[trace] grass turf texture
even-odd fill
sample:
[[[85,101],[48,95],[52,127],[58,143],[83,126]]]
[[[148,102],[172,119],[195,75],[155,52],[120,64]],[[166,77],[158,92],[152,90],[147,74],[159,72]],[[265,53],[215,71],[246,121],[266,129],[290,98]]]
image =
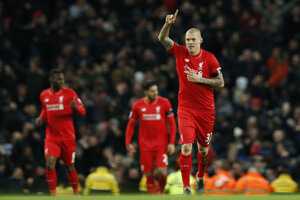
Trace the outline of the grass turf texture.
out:
[[[108,195],[79,196],[61,196],[53,197],[45,195],[41,196],[37,195],[0,195],[0,199],[7,200],[70,200],[74,200],[78,199],[83,200],[171,200],[169,199],[176,200],[176,199],[183,200],[187,199],[190,200],[300,200],[300,194],[288,194],[286,195],[276,194],[265,196],[247,196],[241,195],[219,196],[204,196],[194,195],[190,196],[176,195],[123,195],[116,196]]]

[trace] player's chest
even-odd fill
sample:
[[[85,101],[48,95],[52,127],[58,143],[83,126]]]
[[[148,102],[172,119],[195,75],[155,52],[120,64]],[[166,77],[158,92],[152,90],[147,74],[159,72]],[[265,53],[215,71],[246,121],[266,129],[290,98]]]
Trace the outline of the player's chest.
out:
[[[160,105],[142,105],[144,106],[140,106],[138,111],[141,120],[149,121],[154,120],[161,120],[163,115],[163,107]]]
[[[66,95],[60,94],[62,95],[53,95],[45,96],[42,101],[47,111],[51,111],[64,110],[66,107],[67,103],[69,100],[69,99]]]
[[[192,56],[183,56],[181,60],[181,61],[183,67],[179,70],[184,71],[192,71],[202,76],[209,77],[209,67],[208,63],[205,59],[190,57]]]

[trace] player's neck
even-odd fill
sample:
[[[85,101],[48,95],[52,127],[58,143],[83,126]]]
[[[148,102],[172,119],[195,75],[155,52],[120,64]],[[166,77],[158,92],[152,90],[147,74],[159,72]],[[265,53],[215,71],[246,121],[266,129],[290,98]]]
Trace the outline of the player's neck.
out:
[[[156,101],[158,99],[156,98],[157,99],[152,99],[150,100],[147,96],[146,98],[146,102],[150,104]]]
[[[200,47],[199,50],[195,52],[188,52],[190,55],[195,56],[197,55],[202,51]]]
[[[54,87],[50,87],[52,92],[57,92],[63,88]]]

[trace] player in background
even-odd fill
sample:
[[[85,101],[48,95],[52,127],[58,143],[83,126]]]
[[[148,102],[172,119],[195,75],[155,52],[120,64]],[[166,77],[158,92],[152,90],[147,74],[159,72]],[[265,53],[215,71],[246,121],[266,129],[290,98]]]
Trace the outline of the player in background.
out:
[[[197,141],[198,151],[198,162],[197,183],[196,192],[200,194],[204,192],[204,181],[203,177],[207,167],[207,160],[209,153],[209,146],[211,139],[213,130],[215,115],[215,105],[214,101],[213,88],[220,88],[224,87],[224,82],[219,63],[213,54],[200,48],[203,41],[201,33],[198,29],[194,28],[189,29],[185,35],[185,40],[186,46],[179,45],[169,38],[169,31],[171,26],[174,22],[178,13],[177,9],[174,15],[166,15],[165,23],[159,34],[158,38],[160,42],[176,59],[176,67],[180,86],[178,96],[178,121],[180,136],[181,151],[180,160],[180,166],[184,187],[184,194],[190,194],[190,183],[189,179],[192,165],[191,155],[192,151],[192,145],[195,139]]]
[[[43,91],[40,95],[40,99],[42,106],[42,110],[40,115],[36,120],[36,124],[41,127],[44,121],[46,125],[46,135],[44,149],[44,155],[46,159],[46,177],[49,190],[51,195],[55,196],[56,194],[57,177],[55,168],[58,157],[64,162],[71,187],[72,186],[74,194],[78,194],[78,179],[76,170],[74,166],[76,147],[75,132],[73,123],[72,114],[75,112],[80,115],[84,116],[86,112],[84,106],[76,93],[72,89],[63,87],[64,81],[64,74],[59,69],[53,69],[50,73],[50,88]]]
[[[127,150],[131,156],[136,152],[135,147],[130,143],[133,135],[136,122],[139,120],[139,142],[141,170],[146,176],[146,185],[148,193],[152,194],[155,193],[154,176],[154,163],[158,172],[158,180],[160,192],[163,193],[166,182],[167,174],[168,158],[167,154],[172,155],[175,151],[176,124],[171,105],[168,99],[158,96],[158,85],[153,81],[146,81],[143,86],[145,97],[140,99],[135,102],[131,110],[126,130],[125,143]],[[168,124],[169,126],[169,135],[168,132]]]

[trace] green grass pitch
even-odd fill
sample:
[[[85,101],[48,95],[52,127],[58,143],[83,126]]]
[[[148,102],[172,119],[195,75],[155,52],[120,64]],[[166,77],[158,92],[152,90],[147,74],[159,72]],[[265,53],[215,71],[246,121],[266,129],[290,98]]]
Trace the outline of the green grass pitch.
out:
[[[121,195],[117,196],[107,195],[80,196],[60,196],[54,197],[43,195],[45,196],[31,195],[0,195],[0,199],[7,200],[71,200],[75,199],[82,200],[178,200],[176,199],[183,200],[239,200],[300,200],[300,194],[289,194],[285,195],[273,194],[266,196],[245,196],[241,195],[219,196],[204,196],[194,195],[190,196],[176,195]]]

